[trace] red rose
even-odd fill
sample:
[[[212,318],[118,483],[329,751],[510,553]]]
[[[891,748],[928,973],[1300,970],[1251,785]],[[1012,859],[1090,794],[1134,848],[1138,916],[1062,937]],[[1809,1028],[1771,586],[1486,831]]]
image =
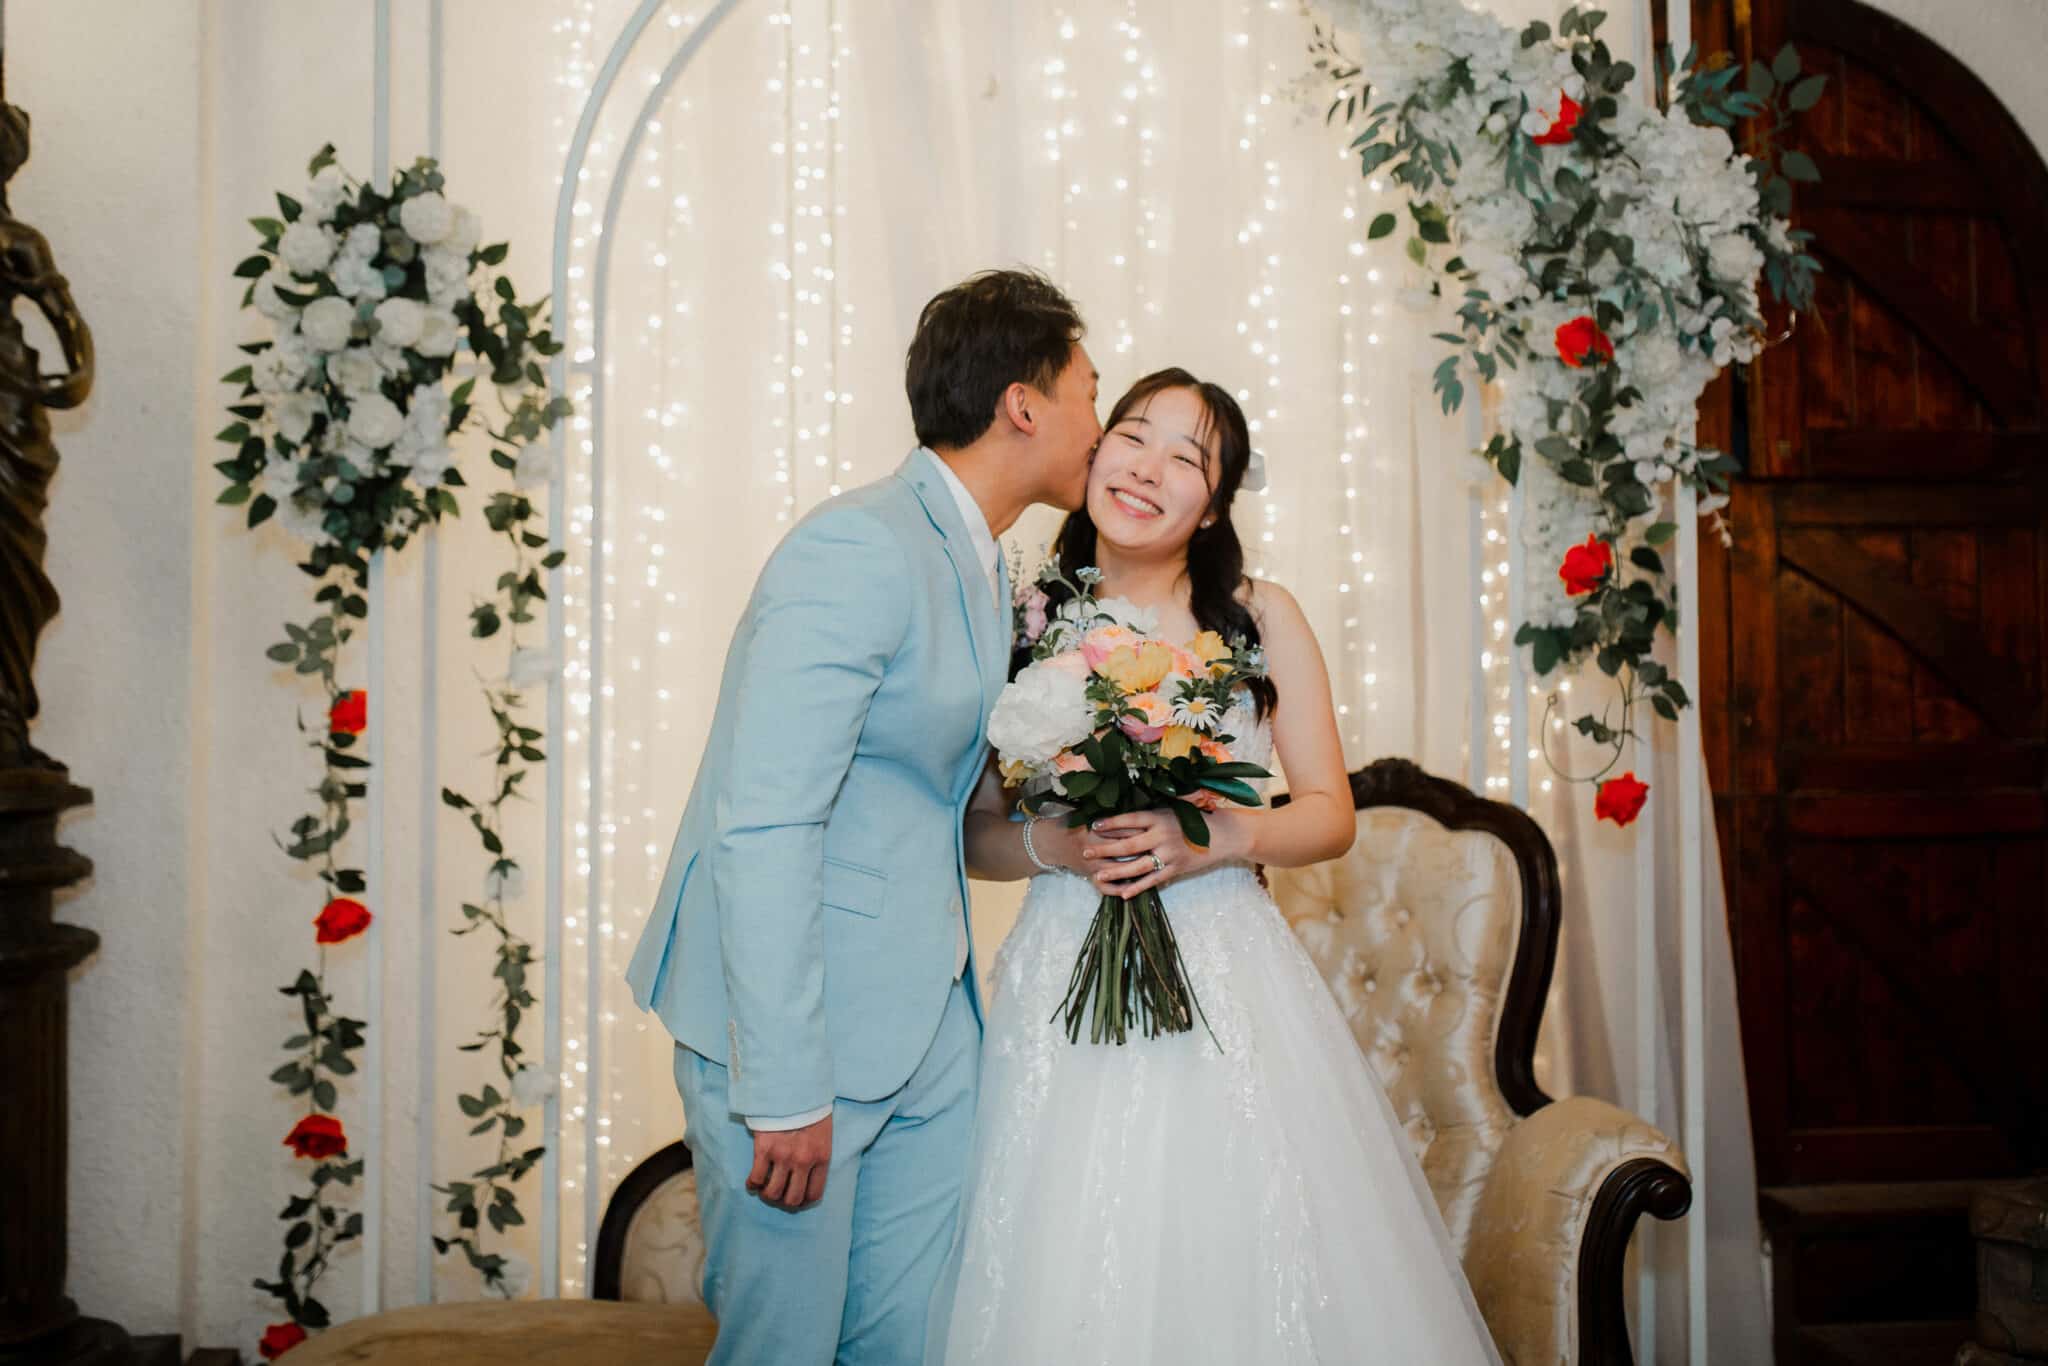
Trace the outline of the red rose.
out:
[[[345,897],[338,897],[328,902],[313,922],[316,927],[316,942],[323,944],[340,943],[364,931],[372,921],[372,915],[361,902]]]
[[[367,724],[367,693],[362,690],[351,690],[341,694],[332,705],[330,712],[330,729],[332,733],[355,735],[364,732]]]
[[[1596,535],[1590,535],[1583,545],[1571,547],[1566,553],[1559,572],[1569,595],[1575,596],[1595,591],[1608,576],[1613,564],[1613,549]]]
[[[301,1119],[283,1141],[284,1145],[293,1148],[296,1156],[319,1159],[346,1154],[347,1141],[340,1121],[331,1115],[314,1113]]]
[[[1610,819],[1619,826],[1626,826],[1636,818],[1645,802],[1649,788],[1635,778],[1634,773],[1630,771],[1600,784],[1596,792],[1595,809],[1596,819]]]
[[[1561,103],[1558,115],[1546,131],[1531,140],[1538,145],[1562,145],[1570,143],[1573,139],[1576,126],[1582,113],[1582,107],[1567,95],[1560,94]]]
[[[266,1359],[275,1359],[305,1340],[307,1335],[304,1329],[295,1322],[287,1322],[268,1326],[259,1344],[259,1353]]]
[[[1614,349],[1611,341],[1590,316],[1581,315],[1559,326],[1555,334],[1555,343],[1560,359],[1570,367],[1583,367],[1591,356],[1597,354],[1602,361],[1613,361]]]

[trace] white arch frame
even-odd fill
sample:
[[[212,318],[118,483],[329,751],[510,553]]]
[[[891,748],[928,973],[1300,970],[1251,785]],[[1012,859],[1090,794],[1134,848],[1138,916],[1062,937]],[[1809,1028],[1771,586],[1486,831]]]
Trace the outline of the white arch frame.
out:
[[[1694,1157],[1695,1213],[1687,1228],[1690,1359],[1707,1361],[1705,1200],[1702,1185],[1705,1158],[1704,971],[1702,762],[1699,725],[1699,646],[1695,628],[1679,637],[1679,677],[1694,705],[1681,712],[1678,760],[1682,1026],[1682,1148]],[[613,241],[630,165],[650,122],[684,70],[741,0],[716,0],[700,19],[684,28],[612,159],[613,175],[597,225],[597,260],[579,293],[591,301],[591,341],[587,355],[572,356],[566,345],[550,362],[552,389],[567,394],[572,373],[588,381],[591,498],[589,616],[601,623],[603,604],[607,308]],[[595,129],[626,65],[669,0],[642,0],[619,30],[584,104],[563,166],[554,225],[551,294],[557,319],[569,319],[575,208]],[[560,760],[547,764],[544,974],[544,1065],[551,1078],[561,1073],[564,1015],[561,1005],[566,773]],[[543,1124],[540,1293],[549,1297],[559,1292],[561,1200],[560,1102],[558,1093],[546,1101]],[[548,572],[548,647],[552,666],[547,703],[548,734],[565,734],[566,622],[562,599],[564,572],[560,566]],[[1511,649],[1509,786],[1515,805],[1529,806],[1527,680],[1519,649]],[[590,826],[593,840],[602,841],[602,696],[603,634],[591,635]],[[1678,594],[1689,627],[1696,627],[1698,546],[1695,496],[1683,489],[1678,500]],[[1646,840],[1639,861],[1638,970],[1656,982],[1655,866],[1660,852]],[[1641,992],[1638,1011],[1638,1103],[1655,1120],[1654,1054],[1659,1025],[1654,996]],[[594,1080],[601,1071],[601,955],[593,951],[586,966],[586,1063]],[[1475,628],[1472,652],[1474,704],[1471,784],[1485,790],[1483,639]],[[558,532],[566,525],[569,425],[563,422],[550,435],[555,468],[549,484],[549,525]],[[585,1228],[594,1231],[601,1217],[595,1090],[583,1145]],[[1520,489],[1511,494],[1508,595],[1511,619],[1518,620],[1526,571],[1519,534]],[[1655,1301],[1646,1267],[1639,1330],[1639,1360],[1653,1351]],[[1674,11],[1670,41],[1684,51],[1690,22]],[[588,875],[588,905],[600,902],[599,860],[593,857]],[[1477,501],[1472,518],[1475,565],[1479,560]],[[1479,421],[1476,391],[1467,421]]]
[[[568,394],[572,372],[588,383],[592,559],[587,588],[591,621],[601,623],[604,595],[605,416],[607,399],[606,330],[612,247],[630,165],[649,124],[683,71],[741,0],[717,0],[695,23],[687,26],[643,100],[611,164],[614,172],[597,228],[597,262],[579,291],[591,304],[591,343],[587,354],[572,356],[567,345],[550,361],[552,391]],[[576,205],[595,130],[624,68],[669,0],[642,0],[619,31],[586,98],[563,166],[554,225],[551,298],[556,319],[568,320]],[[561,1074],[564,1014],[561,1005],[564,893],[565,770],[558,757],[547,765],[544,975],[544,1067],[551,1078]],[[561,1202],[560,1093],[547,1099],[543,1119],[540,1294],[552,1297],[559,1292]],[[566,619],[562,601],[564,572],[560,565],[548,572],[548,647],[552,666],[547,701],[547,734],[558,738],[565,733]],[[601,1220],[598,1131],[593,1090],[584,1143],[583,1215],[592,1238]],[[585,1060],[593,1080],[601,1071],[601,955],[593,950],[587,962]],[[558,423],[552,431],[553,472],[549,486],[548,523],[557,536],[566,524],[569,423]],[[602,837],[602,689],[591,689],[590,744],[590,828],[594,840]],[[602,676],[603,632],[596,629],[590,640],[592,682]],[[588,904],[595,908],[600,898],[600,861],[594,856],[588,874]]]

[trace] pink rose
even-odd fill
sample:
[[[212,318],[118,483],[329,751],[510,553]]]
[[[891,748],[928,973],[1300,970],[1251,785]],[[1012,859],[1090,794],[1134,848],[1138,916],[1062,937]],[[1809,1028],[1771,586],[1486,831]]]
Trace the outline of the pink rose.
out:
[[[1153,743],[1158,741],[1172,721],[1172,707],[1156,694],[1148,692],[1126,698],[1129,707],[1140,714],[1136,716],[1126,716],[1119,724],[1124,733],[1142,743]]]
[[[1054,768],[1058,773],[1067,773],[1092,771],[1092,765],[1082,753],[1070,750],[1061,752],[1054,760]]]
[[[1027,642],[1035,644],[1047,629],[1049,598],[1042,588],[1034,588],[1025,604],[1025,634]]]
[[[1083,638],[1081,649],[1090,670],[1097,668],[1108,656],[1124,646],[1135,646],[1144,638],[1124,626],[1111,624],[1091,631]]]
[[[1081,651],[1071,650],[1057,654],[1039,662],[1038,667],[1046,668],[1076,678],[1085,679],[1092,671],[1092,667]]]

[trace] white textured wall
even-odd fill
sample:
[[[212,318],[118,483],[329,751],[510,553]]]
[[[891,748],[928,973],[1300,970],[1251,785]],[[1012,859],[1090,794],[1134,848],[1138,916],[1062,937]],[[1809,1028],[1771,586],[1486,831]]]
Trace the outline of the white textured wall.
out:
[[[51,568],[66,607],[43,641],[41,742],[98,793],[96,805],[65,823],[65,839],[96,860],[97,873],[65,915],[102,933],[104,949],[73,978],[71,1290],[85,1308],[141,1331],[184,1331],[189,1345],[220,1342],[261,1303],[247,1284],[275,1258],[282,1133],[292,1111],[264,1081],[288,1021],[272,988],[306,957],[312,893],[294,883],[266,833],[298,807],[307,777],[279,747],[299,695],[261,660],[282,618],[303,615],[304,594],[274,537],[237,535],[213,501],[221,373],[244,332],[227,277],[270,186],[292,184],[317,143],[332,138],[352,167],[367,169],[370,137],[370,5],[364,0],[17,3],[6,7],[7,93],[35,119],[35,155],[12,189],[15,211],[46,232],[99,341],[99,387],[86,409],[55,424],[65,463],[53,488]],[[449,162],[489,221],[509,231],[523,279],[538,283],[547,256],[546,5],[500,8],[466,0],[450,5]],[[2048,93],[2033,76],[2048,63],[2048,26],[2034,0],[1878,0],[1977,69],[2041,146],[2048,147]],[[417,38],[424,5],[402,5],[396,148],[406,158],[422,147]],[[411,1150],[411,1037],[390,1037],[395,1104],[385,1151],[395,1164]],[[468,687],[459,569],[452,569],[442,671],[451,698]],[[387,1290],[402,1298],[412,1278],[408,1188],[394,1184]],[[394,577],[394,642],[418,638],[417,558]],[[422,927],[393,918],[394,1001],[404,1002]],[[467,846],[445,830],[442,905],[474,882]],[[417,821],[415,756],[393,755],[394,821]],[[456,994],[441,1010],[446,1055],[480,1004]],[[348,1261],[327,1286],[336,1310],[349,1313],[360,1273]],[[458,728],[440,747],[457,778],[476,737]],[[418,709],[417,677],[399,669],[392,702]],[[400,859],[391,869],[396,887],[416,876]],[[360,990],[344,964],[335,985]]]

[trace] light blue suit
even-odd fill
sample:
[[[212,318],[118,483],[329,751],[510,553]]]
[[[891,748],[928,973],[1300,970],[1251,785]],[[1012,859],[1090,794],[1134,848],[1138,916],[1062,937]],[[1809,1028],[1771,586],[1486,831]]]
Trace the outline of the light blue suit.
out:
[[[980,1032],[972,965],[954,977],[968,907],[961,820],[984,758],[987,717],[1008,673],[1008,589],[992,594],[935,456],[920,448],[892,476],[823,503],[786,536],[765,565],[729,648],[713,725],[654,906],[627,973],[636,1002],[658,1014],[678,1043],[676,1064],[710,1248],[704,1293],[722,1326],[713,1362],[782,1366],[919,1360],[927,1303],[952,1237],[972,1118]],[[744,1190],[753,1144],[742,1118],[793,1115],[832,1104],[835,1148],[824,1200],[798,1214],[775,1209]]]

